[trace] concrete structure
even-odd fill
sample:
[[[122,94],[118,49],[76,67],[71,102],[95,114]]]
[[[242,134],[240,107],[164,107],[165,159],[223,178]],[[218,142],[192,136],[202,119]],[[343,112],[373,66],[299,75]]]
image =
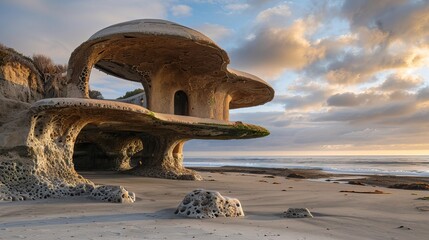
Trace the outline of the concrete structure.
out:
[[[208,120],[221,125],[229,124],[229,109],[259,105],[271,100],[274,94],[273,89],[262,80],[254,76],[235,70],[228,70],[229,59],[225,51],[218,47],[211,39],[196,31],[170,22],[159,20],[136,20],[129,22],[118,24],[108,27],[96,33],[74,51],[69,61],[67,97],[72,98],[88,98],[89,82],[91,69],[94,67],[108,74],[128,80],[141,83],[145,91],[147,109],[155,113],[167,114],[171,120],[188,121],[192,118],[179,117],[176,115],[184,115],[201,118],[193,121],[204,122]],[[142,167],[132,170],[137,174],[149,176],[193,178],[197,175],[191,176],[181,167],[183,146],[185,141],[192,138],[215,138],[209,134],[205,136],[195,133],[185,137],[170,133],[164,134],[142,129],[127,129],[132,132],[140,132],[146,154],[142,161]],[[266,130],[258,128],[259,136],[249,133],[244,136],[224,136],[225,139],[232,138],[255,137],[268,134]],[[119,127],[103,126],[96,127],[106,133]]]
[[[79,135],[93,136],[97,134],[104,137],[98,139],[117,160],[117,169],[138,175],[178,179],[199,180],[200,176],[195,172],[183,167],[183,146],[188,139],[239,139],[261,137],[270,134],[266,129],[254,125],[229,121],[229,109],[254,106],[268,102],[274,97],[274,91],[270,86],[258,77],[235,70],[228,69],[229,59],[226,53],[207,37],[196,31],[174,23],[160,20],[137,20],[114,25],[97,32],[87,41],[82,44],[72,53],[67,74],[67,94],[62,98],[43,99],[33,104],[27,112],[23,113],[12,122],[1,126],[0,133],[1,150],[0,155],[0,193],[3,197],[16,199],[56,197],[63,195],[88,194],[99,199],[117,202],[134,202],[134,195],[121,187],[96,186],[76,173],[73,162],[74,145]],[[89,75],[93,67],[117,77],[141,83],[145,91],[147,108],[129,103],[89,99]],[[140,164],[134,167],[129,164],[130,156],[141,149],[143,152]],[[38,191],[28,196],[26,189],[31,186]]]

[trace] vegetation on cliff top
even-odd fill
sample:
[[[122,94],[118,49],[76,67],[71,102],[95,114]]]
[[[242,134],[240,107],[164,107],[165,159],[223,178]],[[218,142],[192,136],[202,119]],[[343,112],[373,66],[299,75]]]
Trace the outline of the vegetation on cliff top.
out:
[[[61,75],[67,71],[67,65],[55,64],[52,59],[44,55],[40,54],[36,54],[32,56],[32,58],[25,56],[14,49],[6,46],[0,43],[0,66],[4,66],[6,64],[10,62],[17,62],[29,68],[33,71],[40,74],[42,77],[46,78],[47,75],[56,75],[60,74]]]
[[[144,90],[140,88],[139,88],[135,89],[136,90],[126,92],[125,95],[118,98],[116,99],[125,99],[138,94],[144,92]]]
[[[39,71],[43,74],[45,78],[49,76],[56,75],[61,75],[67,71],[67,65],[55,64],[52,60],[52,59],[44,55],[40,54],[34,54],[32,58],[34,64]]]
[[[9,48],[4,45],[0,43],[0,67],[5,65],[10,62],[17,62],[29,68],[36,73],[40,71],[35,67],[35,66],[32,59],[18,52],[12,48]]]
[[[96,90],[89,90],[89,97],[92,99],[104,99],[104,98],[101,92]]]

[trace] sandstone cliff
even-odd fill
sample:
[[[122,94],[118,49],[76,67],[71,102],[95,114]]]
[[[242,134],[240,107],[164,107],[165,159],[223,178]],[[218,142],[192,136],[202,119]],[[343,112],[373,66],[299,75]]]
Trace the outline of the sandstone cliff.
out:
[[[0,98],[3,98],[22,102],[31,103],[40,99],[43,98],[44,92],[44,86],[40,72],[36,68],[32,60],[29,58],[23,56],[12,49],[0,46]]]
[[[24,56],[13,49],[0,44],[0,126],[5,122],[9,121],[17,112],[28,109],[31,103],[44,98],[55,97],[59,97],[63,96],[64,86],[66,84],[65,73],[66,67],[61,65],[55,65],[49,58],[39,55],[35,55],[32,59],[28,57]]]

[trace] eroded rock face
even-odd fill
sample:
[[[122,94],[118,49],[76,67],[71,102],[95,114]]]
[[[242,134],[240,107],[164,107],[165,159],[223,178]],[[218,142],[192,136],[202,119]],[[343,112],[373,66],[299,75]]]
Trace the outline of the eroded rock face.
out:
[[[245,216],[240,202],[238,199],[226,197],[222,196],[219,192],[214,191],[210,191],[202,189],[197,189],[187,194],[176,210],[175,214],[184,216],[192,218],[206,218],[227,217],[234,217]]]
[[[289,218],[313,218],[313,216],[310,211],[306,208],[290,208],[285,212],[284,213],[284,217]]]
[[[74,196],[90,196],[99,200],[115,202],[134,202],[134,194],[120,187],[110,186],[96,186],[90,181],[77,174],[73,167],[72,159],[74,142],[80,130],[91,118],[80,118],[78,114],[64,114],[60,111],[56,113],[44,113],[35,114],[31,110],[18,116],[15,120],[2,125],[0,129],[0,201],[31,200],[49,198],[58,198]]]
[[[59,198],[79,196],[87,196],[97,200],[118,203],[131,203],[135,201],[135,194],[120,186],[98,186],[76,174],[76,179],[67,181],[66,179],[51,179],[42,172],[41,172],[34,167],[33,168],[12,162],[0,162],[0,201],[16,201],[31,200],[53,198]]]
[[[43,98],[44,94],[43,84],[38,74],[28,67],[20,63],[14,62],[10,62],[0,67],[0,97],[3,98],[16,100],[24,102],[31,103]]]
[[[59,69],[54,73],[46,72],[36,66],[36,62],[32,59],[24,56],[13,49],[9,48],[0,44],[0,126],[4,123],[9,121],[15,117],[18,113],[29,109],[30,104],[44,98],[55,97],[59,97],[65,95],[66,76]],[[54,68],[61,65],[54,65],[49,58],[45,57]]]
[[[36,67],[32,59],[26,57],[12,49],[0,44],[0,99],[8,99],[22,102],[31,103],[42,98],[44,94],[44,85],[43,80],[39,71]]]
[[[135,201],[135,194],[120,186],[97,186],[87,180],[81,179],[83,183],[75,184],[65,181],[60,180],[56,182],[28,172],[28,169],[25,169],[12,164],[8,164],[0,163],[0,174],[7,174],[12,178],[6,179],[2,178],[0,185],[0,201],[15,201],[32,200],[52,198],[59,198],[79,196],[87,196],[97,200],[118,203],[131,203]]]
[[[41,172],[37,170],[37,167],[33,167],[12,161],[0,162],[0,201],[14,201],[31,200],[51,198],[58,198],[68,196],[78,196],[90,193],[94,188],[94,185],[88,181],[81,180],[81,183],[71,184],[60,179],[53,181],[48,177],[40,176]]]

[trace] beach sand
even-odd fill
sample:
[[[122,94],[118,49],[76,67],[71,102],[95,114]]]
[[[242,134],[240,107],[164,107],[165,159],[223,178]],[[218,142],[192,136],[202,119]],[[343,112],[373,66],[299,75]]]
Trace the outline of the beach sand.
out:
[[[264,173],[256,174],[219,170],[218,172],[202,171],[203,181],[181,181],[131,176],[110,172],[82,172],[84,176],[99,184],[121,185],[136,193],[137,201],[133,204],[120,204],[100,202],[83,197],[17,202],[0,202],[0,239],[205,239],[360,239],[427,239],[429,232],[429,200],[415,200],[421,197],[429,196],[429,191],[392,189],[378,186],[363,186],[313,180],[289,178]],[[174,215],[175,209],[187,193],[198,188],[219,191],[223,196],[236,197],[241,201],[246,216],[237,218],[197,219],[182,218]],[[295,219],[282,218],[282,213],[289,208],[308,208],[313,214],[315,218]],[[340,192],[342,191],[374,192],[376,189],[387,194],[371,194]],[[309,171],[313,177],[333,177]]]

